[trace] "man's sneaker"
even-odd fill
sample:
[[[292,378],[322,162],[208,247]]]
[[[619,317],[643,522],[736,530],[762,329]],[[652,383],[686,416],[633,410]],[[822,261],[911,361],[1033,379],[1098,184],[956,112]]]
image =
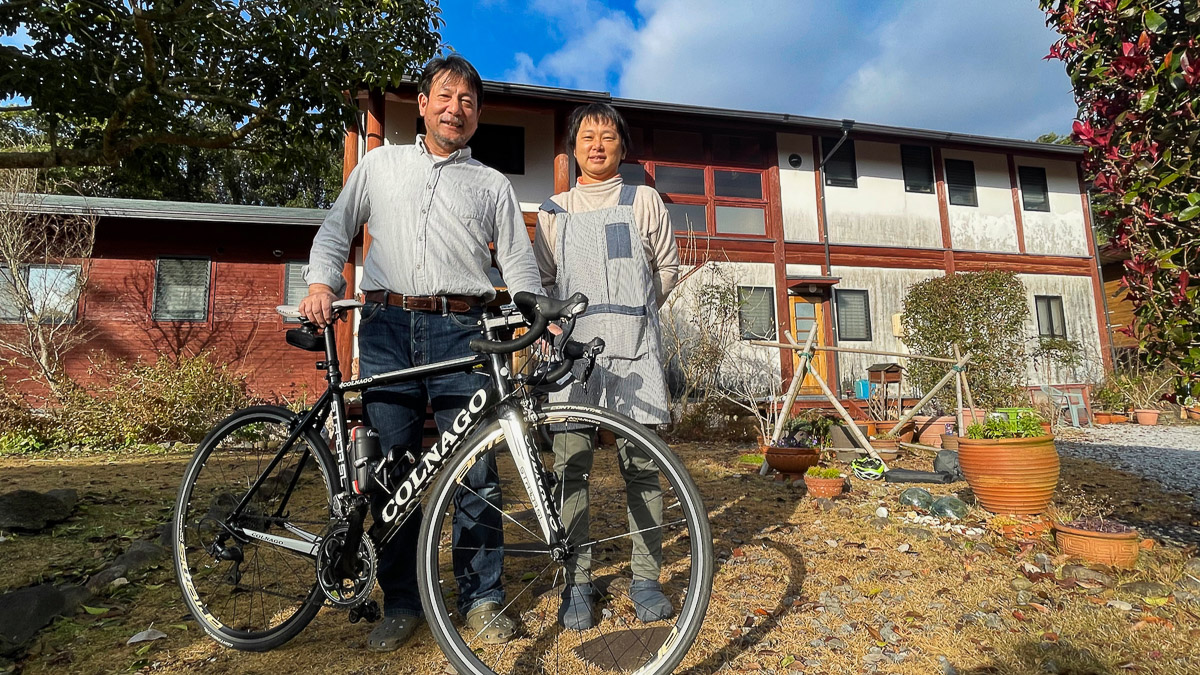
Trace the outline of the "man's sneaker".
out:
[[[589,629],[595,626],[593,599],[594,592],[591,584],[582,584],[578,585],[567,585],[562,596],[562,602],[558,615],[560,624],[565,628],[576,631],[581,631]]]
[[[657,580],[635,580],[631,583],[630,596],[634,604],[637,617],[643,622],[651,622],[665,619],[674,615],[674,609],[672,604],[662,591],[662,587]]]
[[[371,651],[382,652],[390,652],[397,649],[412,636],[422,620],[420,617],[405,615],[385,617],[371,632],[368,639],[368,647]]]

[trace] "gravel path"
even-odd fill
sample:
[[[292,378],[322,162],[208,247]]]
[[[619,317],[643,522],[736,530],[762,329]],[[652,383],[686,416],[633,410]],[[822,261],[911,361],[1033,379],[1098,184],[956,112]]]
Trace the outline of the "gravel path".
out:
[[[1197,508],[1200,509],[1200,425],[1185,425],[1148,427],[1129,424],[1099,426],[1072,432],[1069,438],[1060,438],[1056,444],[1060,453],[1095,460],[1155,480],[1168,489],[1193,495],[1197,500]]]

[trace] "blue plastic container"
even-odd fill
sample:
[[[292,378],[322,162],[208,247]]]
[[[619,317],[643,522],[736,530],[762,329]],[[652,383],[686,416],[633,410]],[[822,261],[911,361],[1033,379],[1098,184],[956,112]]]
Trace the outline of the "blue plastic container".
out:
[[[863,378],[855,381],[855,397],[858,399],[868,399],[872,391],[879,386],[875,383],[870,383],[867,379]]]

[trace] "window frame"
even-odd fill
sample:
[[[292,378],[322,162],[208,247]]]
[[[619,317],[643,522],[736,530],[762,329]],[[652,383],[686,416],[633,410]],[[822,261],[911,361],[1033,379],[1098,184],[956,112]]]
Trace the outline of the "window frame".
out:
[[[868,289],[845,289],[835,288],[833,301],[838,341],[873,342],[873,328],[870,307],[870,295]],[[863,306],[865,329],[865,337],[846,337],[842,324],[843,314],[839,299],[844,296],[846,297],[855,296],[863,297]]]
[[[73,269],[76,281],[83,272],[83,265],[76,263],[31,263],[22,265],[19,272],[26,287],[30,283],[29,274],[31,269]],[[82,292],[75,295],[71,304],[70,319],[58,322],[43,318],[39,323],[43,325],[72,325],[78,322],[82,297]],[[18,308],[14,314],[10,315],[0,314],[0,324],[17,324],[24,323],[26,318],[23,312]],[[9,267],[0,266],[0,275],[7,275],[11,276]]]
[[[947,198],[948,204],[954,206],[979,207],[977,173],[975,169],[973,160],[953,158],[943,158]],[[962,190],[967,186],[962,183],[952,183],[950,166],[952,162],[961,165],[969,165],[971,174],[971,181],[970,185],[971,195],[970,203],[955,200],[955,189]]]
[[[739,340],[764,340],[771,341],[775,340],[778,334],[778,321],[775,306],[775,288],[770,286],[750,286],[736,285],[738,297]],[[743,291],[753,292],[758,291],[764,292],[766,297],[766,305],[769,315],[770,333],[761,335],[756,333],[748,332],[744,325],[747,321],[743,314],[743,305],[748,301],[742,298]]]
[[[934,194],[936,190],[936,177],[934,169],[932,147],[924,145],[906,144],[900,144],[900,150],[902,170],[902,175],[905,191],[920,194]],[[926,167],[928,171],[928,184],[927,189],[922,189],[927,186],[913,187],[917,182],[910,180],[910,162],[906,161],[905,148],[911,149],[909,157],[911,157],[911,151],[916,150],[928,153],[927,157],[921,157],[922,161],[927,161]],[[913,170],[917,170],[914,165]]]
[[[14,307],[14,312],[10,315],[5,314],[0,306],[0,324],[14,324],[23,323],[24,319],[23,313],[19,307]],[[8,283],[7,279],[11,277],[15,292],[15,279],[9,267],[5,266],[0,266],[0,284],[4,283]]]
[[[1022,211],[1039,212],[1051,212],[1047,173],[1045,168],[1038,166],[1018,165],[1017,170],[1018,184],[1021,192],[1022,206]],[[1022,172],[1028,172],[1030,171],[1040,172],[1040,186],[1035,186],[1041,188],[1042,203],[1041,207],[1031,206],[1027,197],[1028,193],[1026,186],[1026,179]]]
[[[856,149],[854,139],[847,137],[834,154],[827,159],[819,168],[823,176],[823,182],[825,186],[834,187],[857,188],[857,179],[859,175],[857,169]],[[849,160],[848,164],[851,176],[849,179],[842,177],[830,177],[828,166],[838,158],[842,152],[849,152]],[[839,142],[841,137],[821,136],[819,145],[823,159],[828,152],[826,144],[828,141],[830,149]]]
[[[286,305],[289,304],[289,284],[290,274],[288,269],[290,265],[298,265],[303,266],[308,264],[307,260],[292,259],[294,260],[284,260],[283,273],[283,285],[282,304]],[[300,318],[281,317],[284,323],[302,323]],[[307,295],[307,285],[304,285],[305,295]]]
[[[705,214],[704,229],[690,229],[679,228],[679,223],[671,223],[675,235],[760,240],[772,238],[772,197],[768,175],[772,162],[773,141],[770,135],[758,131],[739,129],[713,129],[671,125],[655,125],[643,120],[631,122],[631,134],[636,140],[621,164],[639,164],[643,171],[643,184],[657,190],[656,173],[659,166],[703,170],[704,194],[658,192],[665,204],[703,206]],[[701,159],[682,160],[670,157],[659,157],[654,154],[655,131],[693,133],[699,134],[702,140]],[[763,229],[762,234],[718,231],[717,207],[755,208],[762,213]],[[761,199],[721,196],[716,193],[716,174],[719,170],[758,175]],[[760,155],[747,159],[714,159],[714,138],[720,136],[742,137],[757,140]]]
[[[153,321],[160,322],[207,323],[211,315],[213,264],[211,258],[199,256],[160,256],[155,259],[155,271],[151,315]],[[202,318],[193,318],[189,317],[181,318],[160,315],[160,263],[164,260],[182,260],[201,261],[205,262],[204,310]]]
[[[1065,309],[1062,295],[1034,295],[1034,314],[1037,325],[1039,338],[1050,339],[1068,339],[1068,334],[1065,322]],[[1046,332],[1041,319],[1042,314],[1039,307],[1044,300],[1047,304],[1047,312],[1051,321],[1050,332]],[[1056,320],[1060,324],[1061,334],[1055,331],[1056,326],[1054,324]]]

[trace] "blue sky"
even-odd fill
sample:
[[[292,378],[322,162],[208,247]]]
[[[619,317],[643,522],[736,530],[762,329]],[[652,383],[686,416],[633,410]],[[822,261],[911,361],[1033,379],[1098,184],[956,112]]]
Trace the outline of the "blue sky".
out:
[[[620,97],[815,116],[1028,139],[1049,131],[1067,133],[1076,109],[1062,63],[1042,60],[1055,38],[1035,0],[753,0],[442,0],[443,40],[472,61],[486,79],[606,91]]]

